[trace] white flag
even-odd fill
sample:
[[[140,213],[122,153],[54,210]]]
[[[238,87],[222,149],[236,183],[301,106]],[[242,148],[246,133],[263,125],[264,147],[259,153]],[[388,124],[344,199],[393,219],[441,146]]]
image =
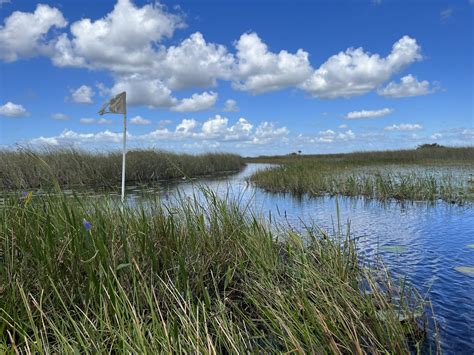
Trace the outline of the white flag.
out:
[[[125,114],[126,112],[126,92],[123,92],[115,96],[108,102],[103,105],[99,112],[100,116],[106,113],[110,113]],[[106,111],[107,107],[109,108],[109,111]]]

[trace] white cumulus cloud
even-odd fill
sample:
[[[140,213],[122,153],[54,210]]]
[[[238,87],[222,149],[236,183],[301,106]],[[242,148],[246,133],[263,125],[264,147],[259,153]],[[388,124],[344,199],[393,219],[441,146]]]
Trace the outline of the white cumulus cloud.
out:
[[[234,83],[235,88],[257,94],[278,90],[287,87],[296,85],[307,79],[312,70],[311,66],[308,59],[308,53],[301,49],[294,54],[282,49],[278,54],[269,51],[267,46],[255,32],[243,34],[236,43],[237,55],[237,79]]]
[[[127,104],[134,106],[138,106],[143,105],[152,108],[162,107],[165,108],[169,108],[173,106],[177,103],[177,99],[173,97],[170,89],[164,85],[162,81],[158,79],[151,79],[145,76],[137,75],[139,74],[121,78],[110,90],[112,95],[115,95],[126,90],[127,94]]]
[[[19,104],[15,104],[11,102],[7,102],[2,106],[0,106],[0,115],[3,116],[15,118],[24,117],[29,115],[28,111],[21,105]]]
[[[230,80],[232,73],[232,68],[234,64],[234,56],[228,52],[225,46],[206,42],[202,34],[198,32],[196,32],[176,46],[172,46],[166,49],[162,48],[158,55],[156,63],[157,68],[154,74],[165,82],[167,86],[174,90],[195,87],[211,87],[216,86],[218,79]]]
[[[346,114],[345,117],[347,119],[358,119],[373,118],[382,117],[391,114],[394,110],[390,108],[382,108],[384,109],[374,110],[369,110],[353,111]]]
[[[429,82],[425,80],[419,81],[414,75],[408,74],[410,75],[405,76],[400,79],[400,84],[393,81],[391,82],[385,87],[378,90],[377,93],[382,96],[395,98],[408,97],[418,96],[430,94],[435,92],[439,87],[431,87]]]
[[[200,94],[195,93],[189,98],[185,98],[171,108],[172,111],[183,112],[194,112],[208,110],[214,106],[218,98],[218,93],[212,92],[204,92]]]
[[[151,121],[142,117],[138,115],[132,118],[131,117],[130,123],[136,125],[147,125],[151,124]]]
[[[272,123],[266,121],[262,122],[256,127],[246,119],[242,117],[237,120],[234,124],[230,124],[228,118],[216,115],[201,123],[193,119],[184,119],[173,129],[162,127],[140,135],[133,135],[127,132],[127,140],[132,143],[154,143],[166,141],[169,142],[182,142],[188,146],[216,147],[222,144],[251,145],[263,145],[285,140],[290,131],[285,127],[277,127]],[[29,141],[29,143],[43,145],[47,144],[60,145],[77,144],[77,145],[93,143],[101,144],[104,143],[115,143],[120,142],[122,133],[118,132],[116,133],[108,130],[96,133],[80,133],[70,130],[65,130],[57,136],[47,137],[42,136]],[[91,123],[99,123],[93,118],[81,119],[82,122]]]
[[[389,131],[410,131],[419,130],[423,128],[422,125],[418,124],[394,124],[384,128],[384,130]]]
[[[316,70],[313,73],[300,87],[314,97],[327,98],[350,97],[364,94],[373,90],[410,64],[414,62],[422,59],[421,48],[414,39],[408,36],[404,36],[393,45],[391,53],[386,57],[382,58],[379,54],[372,54],[366,51],[362,48],[350,48],[345,51],[331,57]]]
[[[112,119],[108,119],[102,118],[98,119],[92,118],[81,118],[80,121],[80,123],[85,124],[95,124],[104,125],[111,124],[113,123]]]
[[[42,4],[38,4],[33,14],[19,11],[14,12],[4,20],[4,25],[0,27],[0,58],[7,62],[15,61],[22,57],[31,57],[39,55],[44,55],[52,53],[52,47],[56,39],[48,39],[47,33],[54,27],[61,28],[65,27],[67,23],[62,14],[58,9]]]
[[[232,99],[228,99],[227,101],[226,99],[223,109],[224,112],[238,112],[239,110],[239,106],[238,108],[237,103],[236,101]]]
[[[70,29],[72,37],[63,36],[56,46],[56,51],[52,61],[59,66],[83,66],[94,68],[109,69],[116,72],[134,73],[138,70],[152,67],[156,57],[154,46],[165,37],[171,37],[175,29],[182,26],[182,21],[179,16],[168,13],[159,3],[153,4],[147,4],[142,7],[137,7],[129,0],[118,0],[113,10],[104,17],[94,21],[88,18],[84,18],[72,24]]]
[[[192,119],[183,119],[181,123],[176,126],[176,130],[175,131],[176,133],[186,135],[190,133],[196,128],[198,124],[196,120]]]
[[[202,127],[202,131],[206,137],[211,137],[219,135],[222,135],[227,129],[228,123],[228,119],[225,117],[221,117],[220,115],[216,115],[215,117],[209,119],[204,123]]]
[[[252,141],[253,144],[268,144],[287,136],[289,134],[289,130],[285,127],[276,128],[273,123],[263,122],[256,129],[256,131]]]
[[[84,104],[92,104],[93,102],[92,96],[93,97],[95,93],[92,88],[86,85],[83,85],[78,88],[72,91],[72,95],[71,96],[73,101],[77,103]]]
[[[243,33],[234,44],[234,48],[230,50],[224,45],[207,41],[202,33],[196,32],[172,45],[165,45],[164,39],[172,38],[176,30],[185,27],[183,17],[178,10],[170,11],[157,1],[139,6],[128,0],[117,0],[113,9],[102,17],[92,19],[85,17],[71,24],[68,31],[60,31],[68,25],[59,9],[39,4],[33,13],[17,11],[5,19],[5,24],[0,29],[0,59],[7,61],[38,55],[50,57],[54,65],[61,67],[76,67],[107,71],[115,82],[110,89],[99,83],[98,90],[101,95],[115,94],[127,90],[128,104],[153,108],[163,108],[181,112],[190,112],[208,109],[214,105],[214,92],[206,92],[181,100],[176,98],[172,91],[200,88],[214,88],[223,80],[231,83],[234,89],[260,94],[287,88],[297,88],[316,98],[332,98],[356,96],[378,89],[395,74],[414,62],[422,59],[421,48],[413,37],[405,36],[394,43],[390,53],[385,56],[367,51],[362,48],[350,48],[330,57],[318,67],[310,64],[308,52],[301,48],[294,52],[283,49],[273,52],[265,42],[255,32]],[[234,100],[227,100],[223,112],[238,111]],[[92,103],[92,96],[82,92],[76,102]],[[396,91],[397,86],[403,84],[390,84],[380,93]],[[413,91],[424,92],[426,83],[422,80]],[[59,29],[58,34],[50,29]]]

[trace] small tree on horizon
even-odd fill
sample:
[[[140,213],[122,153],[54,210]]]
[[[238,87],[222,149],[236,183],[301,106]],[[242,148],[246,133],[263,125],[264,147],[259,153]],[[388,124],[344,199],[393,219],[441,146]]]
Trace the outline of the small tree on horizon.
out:
[[[427,144],[422,144],[417,146],[417,149],[421,149],[438,148],[445,148],[445,147],[437,143],[431,143],[433,144],[425,143]]]

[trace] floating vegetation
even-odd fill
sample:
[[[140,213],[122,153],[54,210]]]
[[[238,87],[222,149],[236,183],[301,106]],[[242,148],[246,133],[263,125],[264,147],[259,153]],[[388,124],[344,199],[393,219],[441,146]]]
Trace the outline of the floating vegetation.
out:
[[[457,266],[459,267],[455,267],[454,269],[459,272],[469,276],[474,277],[474,266]]]
[[[474,249],[474,244],[469,244],[465,247],[472,249]]]

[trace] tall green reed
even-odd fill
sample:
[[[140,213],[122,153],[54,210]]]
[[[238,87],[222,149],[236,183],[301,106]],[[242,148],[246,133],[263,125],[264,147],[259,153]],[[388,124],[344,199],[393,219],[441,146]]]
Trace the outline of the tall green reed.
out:
[[[0,150],[0,189],[9,190],[33,188],[51,188],[55,182],[62,187],[111,187],[120,185],[122,153],[118,152],[100,153],[84,151],[71,148],[57,148],[38,150],[20,149],[13,151]],[[245,164],[242,158],[238,155],[225,153],[211,153],[198,155],[180,154],[163,151],[151,150],[129,150],[127,156],[126,179],[128,183],[151,183],[162,180],[209,175],[241,170]]]
[[[267,352],[402,353],[424,339],[415,318],[416,308],[423,306],[417,297],[414,302],[395,305],[391,302],[393,290],[388,274],[382,273],[376,278],[361,264],[353,240],[337,226],[332,233],[308,227],[304,235],[289,228],[275,225],[228,200],[222,200],[210,191],[204,191],[205,200],[197,197],[180,200],[176,203],[164,203],[158,199],[121,209],[110,199],[67,198],[63,196],[35,196],[30,200],[9,196],[0,208],[0,350],[14,352],[201,352],[218,353]],[[400,322],[400,307],[408,317]]]

